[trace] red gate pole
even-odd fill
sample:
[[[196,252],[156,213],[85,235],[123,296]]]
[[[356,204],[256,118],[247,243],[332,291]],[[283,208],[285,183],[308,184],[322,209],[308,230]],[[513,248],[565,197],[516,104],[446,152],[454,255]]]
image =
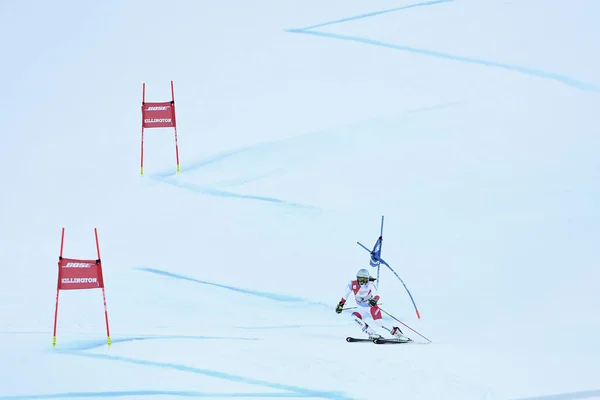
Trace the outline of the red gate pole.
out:
[[[144,147],[144,109],[143,111],[145,100],[145,83],[143,83],[143,89],[142,104],[141,109],[142,107],[142,118],[141,139],[141,160],[140,171],[142,177],[143,175],[143,167]]]
[[[106,328],[107,334],[107,341],[109,348],[111,345],[110,333],[109,326],[109,322],[108,315],[106,298],[104,284],[103,275],[101,267],[101,260],[98,237],[97,228],[94,228],[96,243],[98,259],[99,264],[100,268],[100,274],[101,284],[103,299],[105,315]]]
[[[172,110],[173,116],[172,114],[174,130],[175,142],[176,154],[177,172],[179,175],[180,171],[180,166],[178,150],[178,140],[177,135],[176,116],[175,110],[174,89],[174,85],[172,79],[171,81],[172,103]]]
[[[61,241],[59,257],[59,268],[57,284],[56,297],[55,308],[54,319],[53,336],[53,340],[52,344],[54,348],[56,346],[57,330],[58,304],[59,306],[59,298],[60,278],[61,280],[60,271],[60,260],[62,259],[64,240],[64,228],[63,226],[61,236]]]

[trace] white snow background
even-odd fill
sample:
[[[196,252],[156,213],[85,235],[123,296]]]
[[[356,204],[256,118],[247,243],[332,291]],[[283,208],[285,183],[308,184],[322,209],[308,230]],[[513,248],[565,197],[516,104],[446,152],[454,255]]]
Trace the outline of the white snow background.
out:
[[[115,398],[153,398],[492,399],[600,399],[600,215],[599,210],[600,2],[592,0],[304,1],[5,1],[0,2],[0,97],[2,194],[0,200],[2,276],[0,280],[0,400]],[[382,308],[433,341],[429,344],[404,327],[415,343],[405,345],[348,344],[343,338],[363,335],[347,311],[338,316],[333,309],[357,270],[368,266],[369,255],[355,243],[373,246],[384,214],[383,256],[407,284],[422,315],[418,320],[404,287],[388,269],[381,270]],[[107,347],[101,291],[61,291],[57,347],[52,349],[52,331],[61,227],[65,227],[65,258],[96,258],[93,228],[98,228],[113,346]],[[139,176],[141,82],[147,82],[147,101],[170,101],[170,80],[174,80],[181,169],[176,175],[173,130],[145,131],[145,175]]]

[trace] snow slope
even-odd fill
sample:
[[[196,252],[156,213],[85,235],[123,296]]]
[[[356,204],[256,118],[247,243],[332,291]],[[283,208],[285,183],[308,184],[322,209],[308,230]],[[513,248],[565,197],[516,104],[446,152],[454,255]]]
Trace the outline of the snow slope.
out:
[[[204,398],[445,399],[600,399],[600,349],[595,334],[600,329],[599,156],[600,58],[598,54],[600,2],[589,0],[567,2],[534,0],[350,1],[165,2],[132,0],[99,2],[1,2],[0,29],[3,47],[0,163],[4,176],[0,210],[3,275],[0,285],[0,400],[66,398]],[[368,266],[368,254],[355,243],[374,244],[382,214],[386,217],[383,254],[411,290],[422,316],[419,321],[399,280],[383,269],[380,286],[384,309],[433,341],[388,347],[344,342],[344,336],[361,334],[348,314],[336,315],[333,309],[356,270]],[[66,228],[65,257],[95,258],[93,228],[98,228],[105,276],[112,345],[107,347],[100,291],[61,292],[57,348],[51,348],[57,260],[62,226]],[[139,177],[141,83],[147,82],[147,101],[169,100],[169,81],[174,79],[182,172],[176,175],[173,136],[170,130],[147,130],[145,144],[145,177]]]

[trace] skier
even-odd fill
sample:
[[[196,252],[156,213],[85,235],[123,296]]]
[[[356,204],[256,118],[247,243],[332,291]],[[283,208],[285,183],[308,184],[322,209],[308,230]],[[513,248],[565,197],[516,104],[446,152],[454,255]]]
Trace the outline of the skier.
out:
[[[357,310],[352,313],[353,319],[372,340],[384,338],[375,332],[364,320],[369,315],[374,322],[382,328],[386,330],[393,336],[402,341],[410,341],[410,338],[404,336],[400,328],[395,326],[390,328],[381,323],[382,317],[381,310],[377,304],[380,298],[376,291],[377,289],[373,283],[376,279],[371,277],[369,271],[365,269],[360,269],[356,275],[356,279],[349,282],[345,293],[336,307],[336,313],[341,313],[344,306],[352,291],[354,293]]]

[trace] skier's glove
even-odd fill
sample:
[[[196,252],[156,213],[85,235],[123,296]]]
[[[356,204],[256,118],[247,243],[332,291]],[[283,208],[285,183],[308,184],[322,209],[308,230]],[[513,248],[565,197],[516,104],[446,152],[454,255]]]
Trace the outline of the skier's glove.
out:
[[[335,313],[339,313],[338,314],[342,312],[344,304],[346,303],[342,301],[340,301],[337,306],[335,311],[337,312]]]
[[[374,297],[370,299],[369,300],[368,302],[370,306],[376,306],[378,301],[378,299]]]

